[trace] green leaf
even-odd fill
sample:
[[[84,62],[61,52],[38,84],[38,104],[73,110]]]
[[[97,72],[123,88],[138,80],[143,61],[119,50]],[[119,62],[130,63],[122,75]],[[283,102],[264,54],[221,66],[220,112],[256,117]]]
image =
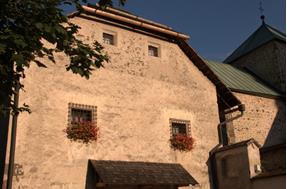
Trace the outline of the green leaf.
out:
[[[43,29],[43,24],[38,22],[38,23],[35,24],[35,27],[41,30]]]
[[[88,79],[91,74],[91,70],[98,68],[103,66],[103,61],[108,61],[107,57],[103,52],[103,47],[97,42],[92,46],[84,43],[76,38],[76,34],[80,28],[78,25],[71,23],[61,9],[60,6],[65,4],[76,7],[82,12],[81,3],[86,3],[88,0],[45,0],[41,1],[29,0],[3,0],[6,2],[1,4],[0,9],[0,53],[1,57],[0,62],[0,85],[10,85],[7,89],[8,96],[10,97],[17,92],[16,89],[19,83],[23,91],[23,85],[20,81],[25,77],[25,71],[29,68],[30,62],[35,62],[40,67],[46,67],[46,65],[39,61],[37,58],[41,57],[49,59],[55,62],[53,52],[56,51],[64,53],[70,58],[70,62],[66,67],[67,71],[72,72]],[[24,106],[20,107],[16,107],[13,100],[9,105],[11,112],[17,113],[21,111],[29,111],[28,107]],[[100,5],[104,7],[112,5],[113,0],[100,0]],[[43,45],[43,38],[51,43],[57,45],[48,48]],[[117,0],[122,4],[127,0]]]
[[[4,44],[0,44],[0,54],[2,54],[6,52],[6,45]]]
[[[27,45],[24,40],[20,38],[15,38],[17,39],[13,39],[15,40],[13,41],[15,45],[19,48],[25,48]]]
[[[16,64],[19,66],[21,66],[26,63],[25,62],[24,58],[22,54],[13,54],[11,59],[16,62]]]

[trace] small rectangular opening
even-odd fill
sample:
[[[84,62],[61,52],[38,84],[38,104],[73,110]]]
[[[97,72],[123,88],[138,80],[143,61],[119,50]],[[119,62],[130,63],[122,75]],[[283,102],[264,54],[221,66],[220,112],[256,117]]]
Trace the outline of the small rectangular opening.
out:
[[[71,111],[72,122],[90,121],[92,121],[92,112],[91,110],[87,110],[81,109],[72,108]]]
[[[187,134],[187,131],[186,124],[181,123],[177,123],[173,122],[172,125],[172,133],[173,135],[180,134]]]
[[[150,45],[148,47],[148,52],[149,56],[159,57],[159,51],[158,47],[157,47]]]
[[[170,119],[171,134],[171,138],[172,138],[177,135],[179,134],[184,135],[190,136],[190,121],[186,120]]]
[[[115,42],[114,35],[106,33],[103,33],[103,41],[105,44],[114,45],[115,45]]]

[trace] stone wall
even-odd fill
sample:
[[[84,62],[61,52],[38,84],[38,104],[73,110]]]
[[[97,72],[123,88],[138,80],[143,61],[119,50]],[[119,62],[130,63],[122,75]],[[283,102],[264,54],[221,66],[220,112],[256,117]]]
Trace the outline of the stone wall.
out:
[[[252,180],[252,189],[275,189],[273,188],[280,189],[285,189],[286,187],[286,175],[278,175],[280,176],[276,176],[270,177],[260,178]]]
[[[260,157],[259,150],[258,146],[251,141],[245,141],[243,142],[227,146],[224,147],[215,152],[215,162],[217,177],[217,188],[220,189],[251,189],[251,178],[259,174],[254,170],[256,165],[260,166]]]
[[[244,114],[241,118],[233,121],[231,130],[233,126],[235,137],[235,142],[238,142],[252,138],[258,141],[261,145],[265,147],[278,144],[284,143],[286,138],[285,134],[286,128],[285,107],[285,103],[279,99],[275,99],[267,98],[239,93],[234,93],[246,107]]]
[[[286,91],[286,49],[285,47],[286,43],[280,42],[274,40],[270,42],[247,54],[232,63],[234,65],[247,68],[248,69],[275,88],[284,92]]]
[[[220,189],[270,189],[275,188],[281,189],[285,188],[286,177],[285,174],[285,170],[280,170],[280,174],[275,174],[264,169],[264,159],[262,159],[262,154],[260,154],[258,146],[254,140],[250,140],[223,147],[215,152],[215,158],[217,174],[217,188]]]
[[[19,117],[16,153],[16,158],[15,162],[23,167],[24,175],[15,177],[14,188],[23,189],[49,188],[54,189],[79,189],[84,188],[88,159],[163,162],[180,162],[200,184],[199,188],[210,188],[207,163],[209,152],[218,142],[217,127],[219,122],[215,86],[194,66],[177,45],[169,42],[112,26],[77,17],[71,20],[82,27],[78,37],[89,42],[95,39],[102,43],[102,31],[114,31],[117,36],[117,46],[105,45],[105,49],[110,57],[110,62],[105,64],[105,68],[93,71],[92,77],[88,80],[67,72],[65,66],[69,60],[62,54],[56,54],[56,64],[46,62],[48,69],[39,68],[32,64],[27,72],[27,76],[24,82],[25,92],[21,91],[20,102],[29,104],[32,111],[30,115],[23,113]],[[97,125],[100,130],[100,136],[97,142],[87,145],[68,140],[63,131],[67,127],[68,113],[68,106],[69,102],[79,104],[97,106]],[[196,142],[195,147],[191,152],[183,153],[172,150],[169,143],[170,135],[169,118],[189,120],[191,127],[191,134]],[[160,46],[160,57],[148,57],[147,46],[150,42]]]
[[[260,150],[260,154],[261,158],[262,166],[263,171],[267,172],[274,173],[274,172],[278,174],[278,172],[281,173],[285,173],[286,171],[286,144],[284,143],[285,144],[281,144],[265,148],[261,148]]]

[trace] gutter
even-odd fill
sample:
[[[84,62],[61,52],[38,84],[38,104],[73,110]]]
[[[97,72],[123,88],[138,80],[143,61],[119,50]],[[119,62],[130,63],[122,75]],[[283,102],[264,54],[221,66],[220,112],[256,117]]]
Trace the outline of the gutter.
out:
[[[148,20],[144,18],[134,15],[131,13],[127,12],[123,10],[117,9],[113,7],[106,7],[104,10],[108,12],[110,12],[117,15],[122,16],[136,20],[148,23],[149,24],[164,28],[170,30],[172,30],[172,28],[168,26]],[[100,9],[100,6],[98,4],[94,5],[88,4],[88,8],[89,7],[96,9]]]
[[[220,141],[219,139],[219,145],[223,145],[224,147],[223,140],[222,126],[243,116],[244,114],[245,109],[245,105],[244,104],[240,104],[235,108],[231,108],[224,111],[224,113],[225,115],[231,113],[238,111],[240,112],[240,114],[236,116],[219,123],[218,125],[219,137]]]
[[[157,26],[153,23],[148,23],[142,19],[138,19],[137,17],[132,19],[133,18],[128,18],[120,15],[116,15],[108,12],[93,8],[86,6],[82,6],[83,10],[88,13],[101,16],[112,19],[120,21],[137,26],[142,28],[147,29],[165,34],[175,37],[180,38],[186,40],[188,40],[190,37],[187,35],[171,30],[168,28],[161,26]]]

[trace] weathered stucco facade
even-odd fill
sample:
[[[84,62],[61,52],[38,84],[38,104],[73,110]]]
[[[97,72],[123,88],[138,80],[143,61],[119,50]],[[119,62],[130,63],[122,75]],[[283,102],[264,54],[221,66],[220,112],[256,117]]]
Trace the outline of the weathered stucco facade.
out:
[[[246,109],[242,117],[233,121],[229,132],[234,132],[234,139],[231,140],[234,142],[238,142],[246,140],[253,138],[257,141],[264,147],[285,143],[286,137],[285,133],[286,131],[285,103],[279,98],[268,98],[240,93],[233,92],[240,100],[245,105]]]
[[[102,35],[103,31],[116,32],[116,45],[104,45],[110,57],[110,62],[104,64],[105,68],[93,71],[92,77],[88,80],[67,72],[65,66],[68,62],[68,58],[61,54],[56,54],[56,65],[46,61],[48,69],[40,69],[34,65],[27,72],[27,77],[24,81],[25,92],[21,92],[20,102],[29,104],[33,113],[29,115],[24,113],[19,116],[16,157],[15,163],[22,165],[24,174],[15,178],[14,183],[14,188],[25,189],[33,188],[72,189],[84,188],[85,183],[88,159],[163,162],[174,162],[182,164],[199,183],[199,188],[210,188],[210,183],[207,163],[210,150],[218,144],[217,127],[219,121],[216,92],[215,86],[198,69],[181,50],[177,44],[110,25],[74,16],[71,21],[82,27],[78,37],[87,42],[95,40],[102,42]],[[68,126],[68,103],[74,103],[93,106],[97,107],[96,120],[100,135],[98,141],[88,145],[70,141],[63,131]],[[191,128],[191,135],[196,141],[195,148],[190,152],[179,152],[171,149],[169,141],[171,135],[169,118],[189,120]],[[156,44],[160,47],[160,57],[149,57],[147,47],[149,43]]]

